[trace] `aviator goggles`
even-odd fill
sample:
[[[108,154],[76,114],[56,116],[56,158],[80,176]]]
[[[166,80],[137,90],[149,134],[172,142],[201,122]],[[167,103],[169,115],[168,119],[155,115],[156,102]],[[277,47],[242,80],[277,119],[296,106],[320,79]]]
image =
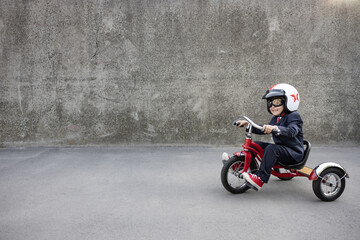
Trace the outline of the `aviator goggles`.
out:
[[[285,102],[284,100],[280,98],[275,98],[277,99],[267,100],[267,104],[269,108],[273,106],[276,107],[282,106]]]

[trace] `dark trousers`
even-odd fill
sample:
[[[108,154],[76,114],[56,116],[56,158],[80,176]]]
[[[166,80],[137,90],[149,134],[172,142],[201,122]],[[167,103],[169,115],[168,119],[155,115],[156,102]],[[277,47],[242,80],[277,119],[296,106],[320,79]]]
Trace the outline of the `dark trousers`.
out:
[[[264,150],[264,155],[258,171],[255,174],[260,177],[263,182],[266,183],[268,182],[271,174],[271,170],[274,165],[278,162],[280,162],[284,164],[295,164],[296,162],[287,151],[286,147],[277,144],[267,143],[259,141],[255,141],[257,144],[261,146]]]

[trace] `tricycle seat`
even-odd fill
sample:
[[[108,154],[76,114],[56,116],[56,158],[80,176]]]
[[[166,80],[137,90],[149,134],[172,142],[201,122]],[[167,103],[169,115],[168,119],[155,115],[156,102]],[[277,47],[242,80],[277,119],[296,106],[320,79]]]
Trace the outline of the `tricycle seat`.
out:
[[[311,145],[309,141],[304,140],[303,142],[304,144],[304,155],[302,161],[298,163],[290,165],[285,165],[279,162],[278,161],[278,165],[287,169],[302,169],[305,165],[307,161],[311,148]]]

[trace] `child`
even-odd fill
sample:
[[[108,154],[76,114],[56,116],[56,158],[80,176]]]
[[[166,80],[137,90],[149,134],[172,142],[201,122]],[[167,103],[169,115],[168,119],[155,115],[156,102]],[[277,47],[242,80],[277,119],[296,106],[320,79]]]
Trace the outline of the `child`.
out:
[[[300,102],[298,91],[291,85],[282,83],[272,86],[263,97],[263,99],[267,99],[267,111],[273,115],[269,125],[264,125],[265,131],[263,132],[253,128],[253,133],[258,134],[270,134],[274,129],[278,130],[278,133],[272,135],[275,144],[256,141],[264,150],[264,155],[259,169],[255,174],[249,173],[243,173],[242,176],[255,190],[260,190],[264,183],[267,183],[270,177],[270,173],[273,166],[278,162],[285,164],[295,164],[301,161],[304,154],[302,126],[303,122],[297,110]],[[238,121],[239,127],[248,126],[248,122],[245,120]]]

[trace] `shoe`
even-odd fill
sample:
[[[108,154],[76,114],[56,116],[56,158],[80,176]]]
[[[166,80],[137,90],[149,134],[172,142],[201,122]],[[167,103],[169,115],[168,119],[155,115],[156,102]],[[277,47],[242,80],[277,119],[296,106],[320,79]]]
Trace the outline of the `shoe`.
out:
[[[246,173],[246,172],[242,174],[242,176],[246,181],[248,183],[251,185],[250,187],[254,188],[256,191],[261,189],[264,183],[263,182],[260,178],[260,177],[256,175],[251,173]]]
[[[226,161],[231,157],[225,152],[223,152],[222,156],[222,160],[225,161]]]
[[[222,155],[222,163],[225,165],[226,162],[230,157],[225,151]]]

